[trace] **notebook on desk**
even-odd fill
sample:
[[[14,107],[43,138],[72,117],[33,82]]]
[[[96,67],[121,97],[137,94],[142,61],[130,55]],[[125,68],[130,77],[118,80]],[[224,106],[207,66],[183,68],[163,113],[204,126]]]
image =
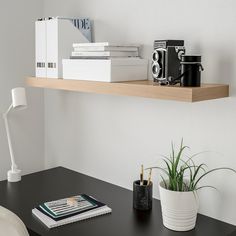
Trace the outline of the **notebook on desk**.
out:
[[[37,207],[32,210],[32,213],[49,228],[57,227],[63,225],[83,220],[102,215],[109,213],[112,211],[108,206],[85,194],[75,196],[68,198],[62,199],[55,201],[48,202],[41,204]]]

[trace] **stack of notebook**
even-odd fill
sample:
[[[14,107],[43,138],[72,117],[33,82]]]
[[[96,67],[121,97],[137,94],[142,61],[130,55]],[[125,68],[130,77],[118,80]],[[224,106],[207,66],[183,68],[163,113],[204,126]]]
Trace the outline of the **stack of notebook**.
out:
[[[63,79],[76,80],[92,81],[107,82],[116,82],[140,80],[146,80],[147,78],[148,61],[140,58],[139,53],[140,45],[134,44],[119,44],[107,42],[98,42],[94,43],[73,43],[73,51],[71,55],[70,59],[62,59],[63,67]]]
[[[98,216],[109,213],[112,211],[108,206],[85,194],[81,194],[76,196],[55,201],[47,202],[40,205],[32,210],[32,213],[37,217],[49,228],[51,228],[86,219]],[[71,198],[73,200],[71,204],[70,202]]]
[[[102,58],[100,59],[109,58],[121,58],[134,57],[138,57],[139,55],[139,45],[131,44],[117,44],[106,42],[100,42],[96,43],[74,43],[73,46],[73,50],[71,55],[71,59],[97,59]]]

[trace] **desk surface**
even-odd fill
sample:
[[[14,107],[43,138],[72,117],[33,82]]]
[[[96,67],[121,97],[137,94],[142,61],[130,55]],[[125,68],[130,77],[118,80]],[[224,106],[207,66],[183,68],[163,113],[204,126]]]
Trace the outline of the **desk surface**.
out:
[[[54,236],[72,236],[76,235],[89,236],[150,236],[178,236],[182,235],[189,236],[214,236],[235,235],[236,227],[199,214],[198,217],[196,229],[183,233],[170,231],[162,225],[162,221],[160,203],[157,199],[153,201],[153,209],[148,212],[142,212],[134,210],[132,206],[132,191],[107,183],[102,181],[61,167],[56,168],[28,175],[22,177],[22,181],[18,183],[9,183],[6,181],[0,181],[0,204],[16,213],[24,222],[33,235]],[[113,210],[112,214],[102,216],[84,221],[79,222],[48,230],[36,217],[32,215],[31,210],[36,206],[45,201],[54,200],[78,194],[83,193],[91,195],[110,206]]]

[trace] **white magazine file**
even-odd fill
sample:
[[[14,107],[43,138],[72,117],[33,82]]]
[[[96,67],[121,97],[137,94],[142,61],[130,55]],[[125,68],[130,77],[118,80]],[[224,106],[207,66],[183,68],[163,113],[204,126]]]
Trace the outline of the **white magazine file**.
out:
[[[62,58],[69,58],[72,50],[72,45],[74,42],[85,43],[91,42],[91,24],[88,18],[73,19],[71,18],[56,17],[49,19],[42,19],[35,22],[35,44],[36,48],[35,53],[35,57],[36,77],[58,78],[62,78]]]

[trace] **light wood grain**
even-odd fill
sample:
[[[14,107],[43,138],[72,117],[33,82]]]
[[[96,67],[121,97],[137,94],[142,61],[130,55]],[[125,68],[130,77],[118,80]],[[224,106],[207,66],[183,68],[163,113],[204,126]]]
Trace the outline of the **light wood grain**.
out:
[[[150,98],[181,101],[188,102],[192,102],[228,97],[229,95],[229,85],[219,84],[204,84],[200,87],[190,87],[168,86],[162,86],[156,85],[151,81],[146,80],[142,81],[134,81],[115,83],[75,80],[52,79],[42,78],[30,77],[26,79],[26,85],[33,87],[55,89],[84,92],[103,94],[107,94],[129,96],[134,96]]]

